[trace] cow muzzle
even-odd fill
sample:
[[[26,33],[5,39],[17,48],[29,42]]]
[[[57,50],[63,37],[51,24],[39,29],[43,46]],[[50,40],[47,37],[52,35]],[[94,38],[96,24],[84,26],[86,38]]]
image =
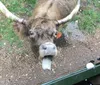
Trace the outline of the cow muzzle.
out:
[[[57,49],[56,45],[51,42],[47,42],[45,43],[40,45],[39,50],[40,57],[42,57],[42,58],[49,55],[54,56],[58,55],[57,54]]]

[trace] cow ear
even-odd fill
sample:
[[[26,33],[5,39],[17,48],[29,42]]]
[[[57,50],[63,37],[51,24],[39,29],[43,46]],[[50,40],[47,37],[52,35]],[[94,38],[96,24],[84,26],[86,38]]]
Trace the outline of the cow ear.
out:
[[[15,33],[19,36],[21,37],[25,37],[28,36],[28,26],[26,21],[24,22],[22,22],[14,21],[13,25]]]

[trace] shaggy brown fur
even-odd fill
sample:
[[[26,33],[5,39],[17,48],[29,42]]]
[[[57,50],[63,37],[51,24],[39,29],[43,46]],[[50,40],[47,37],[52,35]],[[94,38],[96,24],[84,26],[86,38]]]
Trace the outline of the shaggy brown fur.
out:
[[[33,49],[37,44],[37,47],[44,43],[49,42],[53,42],[54,39],[57,33],[57,27],[58,27],[55,22],[56,21],[65,17],[73,10],[76,5],[77,0],[38,0],[34,9],[33,14],[26,23],[22,24],[24,23],[21,23],[17,22],[17,27],[18,31],[22,33],[23,35],[27,35],[31,38],[30,39]]]
[[[17,22],[16,25],[17,31],[21,33],[20,34],[24,35],[28,35],[28,32],[30,28],[33,33],[34,30],[38,30],[40,29],[42,30],[38,32],[41,32],[37,34],[41,34],[41,35],[48,31],[44,30],[46,29],[49,31],[47,32],[51,32],[52,35],[54,32],[56,33],[55,31],[57,27],[55,23],[53,22],[56,20],[57,20],[61,19],[65,17],[73,10],[76,5],[77,0],[38,0],[34,9],[33,14],[29,19],[28,22],[23,24],[24,23],[21,23]],[[47,35],[49,38],[51,35],[50,36]],[[50,34],[48,33],[46,33],[46,34]]]
[[[77,0],[38,0],[38,2],[37,2],[34,10],[33,13],[32,19],[38,18],[40,17],[44,18],[43,17],[50,19],[55,19],[56,20],[61,19],[65,17],[73,10],[76,5]]]

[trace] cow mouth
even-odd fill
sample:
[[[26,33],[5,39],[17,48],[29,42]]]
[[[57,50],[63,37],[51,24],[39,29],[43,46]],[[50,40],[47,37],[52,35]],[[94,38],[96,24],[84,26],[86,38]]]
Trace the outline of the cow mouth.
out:
[[[52,61],[54,56],[50,55],[47,55],[46,57],[45,55],[43,59],[50,59]]]
[[[44,56],[43,60],[42,61],[42,68],[45,70],[51,70],[51,66],[53,57],[52,55],[47,55],[49,56]]]

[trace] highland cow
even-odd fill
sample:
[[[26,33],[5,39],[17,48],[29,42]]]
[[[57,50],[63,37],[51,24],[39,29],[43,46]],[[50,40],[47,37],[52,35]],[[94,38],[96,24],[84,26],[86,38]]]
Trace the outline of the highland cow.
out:
[[[57,29],[58,29],[60,25],[65,23],[69,20],[72,19],[73,16],[79,11],[80,5],[80,0],[38,0],[36,4],[34,9],[33,14],[28,20],[20,18],[11,13],[3,4],[0,0],[0,9],[2,13],[6,15],[6,17],[7,17],[15,21],[16,28],[17,32],[24,36],[29,38],[31,43],[33,47],[37,47],[39,54],[39,55],[42,59],[44,56],[53,55],[51,56],[56,56],[57,54],[57,48],[54,42],[53,41],[56,37],[58,32]]]

